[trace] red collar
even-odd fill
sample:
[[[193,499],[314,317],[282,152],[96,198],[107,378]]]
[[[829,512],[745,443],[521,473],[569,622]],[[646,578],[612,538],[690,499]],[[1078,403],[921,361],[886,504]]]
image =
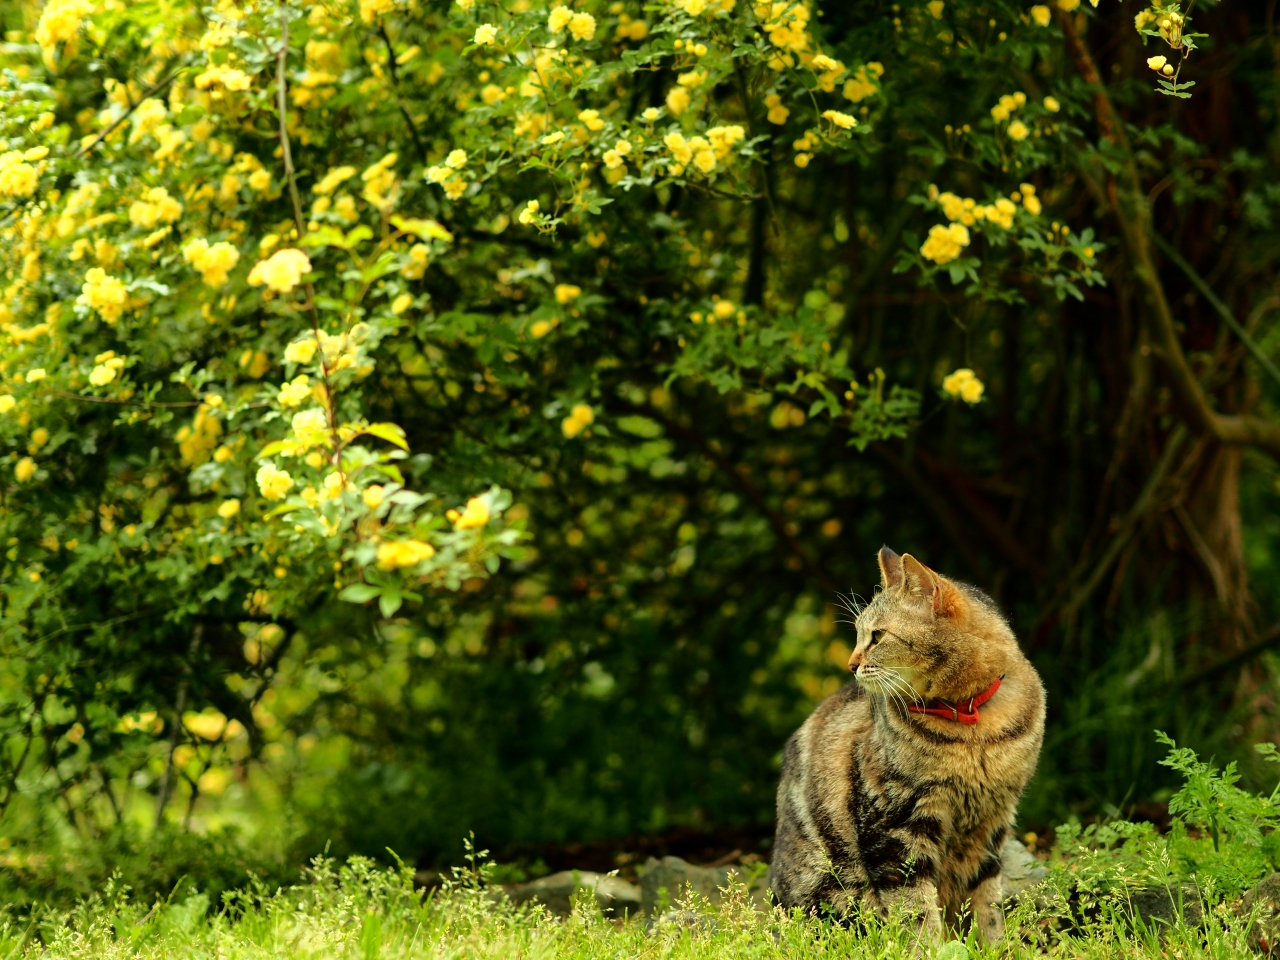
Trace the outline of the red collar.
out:
[[[907,707],[911,712],[940,717],[968,725],[978,724],[979,718],[978,707],[984,704],[993,697],[1001,685],[1003,677],[999,677],[985,690],[968,701],[954,704],[940,698],[932,701],[928,705],[922,706],[912,704]]]

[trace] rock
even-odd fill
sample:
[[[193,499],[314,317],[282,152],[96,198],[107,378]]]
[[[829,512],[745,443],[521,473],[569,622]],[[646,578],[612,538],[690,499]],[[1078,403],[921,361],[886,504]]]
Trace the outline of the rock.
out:
[[[1128,897],[1129,906],[1136,920],[1140,920],[1144,926],[1158,930],[1163,934],[1165,928],[1175,925],[1181,916],[1188,927],[1199,927],[1203,921],[1203,904],[1198,886],[1189,883],[1176,887],[1154,887],[1135,890]]]
[[[1048,874],[1048,868],[1032,854],[1022,842],[1015,838],[1009,838],[1006,842],[1002,856],[1002,872],[1004,880],[1005,902],[1016,903],[1019,898],[1039,885]]]
[[[641,905],[641,890],[634,885],[618,878],[589,871],[562,871],[529,883],[503,887],[505,894],[513,903],[520,904],[533,901],[543,904],[553,913],[564,916],[570,915],[574,893],[580,887],[591,889],[602,912],[611,917],[620,917],[626,914],[637,915]]]
[[[1240,910],[1241,915],[1249,916],[1256,908],[1257,912],[1254,924],[1250,929],[1249,936],[1251,946],[1265,953],[1271,953],[1280,947],[1280,872],[1276,872],[1263,879],[1254,889],[1247,892],[1241,901]]]
[[[682,898],[687,886],[713,904],[719,903],[722,898],[721,887],[728,886],[731,873],[736,873],[738,880],[747,884],[749,892],[757,906],[767,907],[767,881],[761,876],[748,883],[748,875],[737,866],[699,867],[672,855],[659,860],[649,857],[640,876],[641,908],[647,916],[654,917],[661,910],[665,912]]]

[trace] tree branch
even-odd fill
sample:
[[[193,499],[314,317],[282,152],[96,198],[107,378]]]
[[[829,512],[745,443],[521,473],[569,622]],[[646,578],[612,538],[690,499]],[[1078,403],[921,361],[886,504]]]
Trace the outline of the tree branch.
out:
[[[1140,283],[1146,298],[1154,351],[1163,362],[1181,415],[1190,425],[1224,443],[1254,446],[1280,459],[1280,425],[1254,416],[1221,414],[1216,412],[1183,351],[1174,315],[1151,254],[1151,212],[1124,126],[1111,100],[1093,57],[1076,29],[1073,15],[1058,11],[1069,51],[1082,78],[1093,88],[1096,117],[1101,134],[1118,150],[1123,160],[1119,184],[1113,176],[1106,191],[1131,260],[1134,273]]]

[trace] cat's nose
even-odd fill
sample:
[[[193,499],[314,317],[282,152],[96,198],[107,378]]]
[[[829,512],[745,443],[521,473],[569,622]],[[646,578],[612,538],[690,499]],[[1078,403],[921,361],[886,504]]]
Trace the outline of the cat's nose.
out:
[[[848,667],[851,672],[855,672],[862,663],[862,655],[855,651],[849,656]]]

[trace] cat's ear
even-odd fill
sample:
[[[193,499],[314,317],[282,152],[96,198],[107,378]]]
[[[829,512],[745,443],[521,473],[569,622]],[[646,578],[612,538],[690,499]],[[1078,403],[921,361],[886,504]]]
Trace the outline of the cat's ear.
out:
[[[909,595],[925,601],[938,616],[953,618],[961,618],[966,610],[964,596],[953,584],[908,554],[901,557],[905,592]]]
[[[903,580],[902,558],[887,546],[882,546],[878,554],[878,560],[882,578],[882,587],[887,590],[900,584]]]

